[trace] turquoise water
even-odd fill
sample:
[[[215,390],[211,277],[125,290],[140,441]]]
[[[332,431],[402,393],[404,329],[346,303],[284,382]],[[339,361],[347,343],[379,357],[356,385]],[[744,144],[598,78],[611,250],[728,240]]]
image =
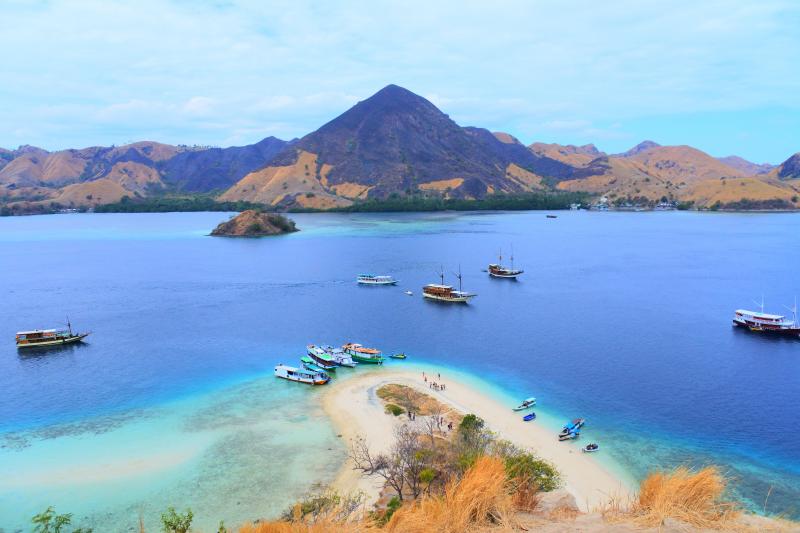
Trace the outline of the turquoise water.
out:
[[[102,531],[128,531],[142,514],[150,530],[166,506],[192,507],[202,528],[278,514],[316,481],[332,480],[346,453],[315,401],[319,392],[272,378],[274,363],[294,361],[308,342],[340,343],[351,340],[411,354],[412,361],[449,367],[482,380],[473,383],[511,403],[532,394],[540,398],[546,424],[580,415],[589,419],[585,437],[602,442],[605,459],[636,477],[655,467],[720,463],[736,481],[734,495],[758,509],[772,488],[767,511],[800,517],[800,457],[786,428],[799,417],[800,342],[767,339],[730,329],[732,311],[764,295],[771,311],[792,303],[797,286],[799,216],[790,214],[600,213],[567,212],[552,220],[539,213],[330,214],[294,215],[301,233],[269,239],[233,240],[205,236],[226,214],[214,213],[62,215],[0,219],[0,319],[7,342],[0,345],[0,473],[0,525],[10,532],[24,525],[32,514],[52,504]],[[10,340],[15,330],[62,324],[67,314],[76,328],[93,330],[86,345],[32,355],[17,352]],[[466,288],[480,294],[469,306],[448,306],[422,300],[419,289],[444,265],[449,282],[460,263]],[[513,243],[517,264],[527,271],[518,283],[489,279],[482,268]],[[361,272],[388,273],[402,280],[396,288],[358,287],[353,280]]]

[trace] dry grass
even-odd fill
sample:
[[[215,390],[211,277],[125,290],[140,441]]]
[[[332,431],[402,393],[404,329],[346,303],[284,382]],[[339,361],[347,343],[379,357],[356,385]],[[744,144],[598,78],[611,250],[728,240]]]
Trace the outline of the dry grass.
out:
[[[739,514],[735,504],[723,501],[722,496],[726,486],[726,480],[716,467],[707,467],[695,472],[685,467],[680,467],[670,473],[658,472],[651,474],[641,482],[638,498],[634,502],[631,512],[636,522],[648,526],[660,526],[667,517],[677,519],[699,528],[718,529],[728,526]]]
[[[360,523],[342,523],[327,519],[323,519],[314,523],[300,522],[292,522],[278,521],[262,522],[255,524],[247,524],[238,529],[238,533],[359,533],[371,529],[367,525]]]
[[[386,384],[377,389],[376,393],[378,397],[386,402],[395,404],[400,406],[407,410],[410,408],[419,415],[426,416],[433,414],[443,415],[452,410],[434,398],[428,395],[418,391],[412,387],[398,384]]]
[[[448,485],[443,496],[429,497],[400,508],[392,517],[385,529],[390,532],[405,533],[460,533],[482,527],[491,526],[501,530],[511,530],[515,523],[513,497],[506,480],[503,462],[498,458],[482,457],[475,464],[461,479]]]

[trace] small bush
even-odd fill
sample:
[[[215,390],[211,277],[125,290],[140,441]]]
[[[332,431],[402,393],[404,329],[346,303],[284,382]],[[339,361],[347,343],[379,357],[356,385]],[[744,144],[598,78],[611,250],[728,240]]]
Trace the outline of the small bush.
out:
[[[165,533],[188,533],[193,517],[193,512],[188,508],[184,514],[177,513],[174,507],[169,507],[166,512],[161,514],[162,530]]]
[[[403,408],[397,405],[393,404],[387,404],[386,407],[386,411],[391,414],[395,416],[398,416],[405,412]]]

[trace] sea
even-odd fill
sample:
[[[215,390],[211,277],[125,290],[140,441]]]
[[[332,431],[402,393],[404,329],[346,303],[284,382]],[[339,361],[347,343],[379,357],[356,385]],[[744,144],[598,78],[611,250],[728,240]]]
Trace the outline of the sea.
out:
[[[794,429],[800,417],[800,339],[773,338],[730,327],[735,309],[758,309],[790,315],[800,288],[800,213],[609,212],[560,211],[551,219],[542,212],[457,212],[378,214],[293,214],[298,233],[261,239],[210,238],[209,232],[232,213],[74,214],[0,218],[0,531],[29,530],[31,517],[52,505],[58,513],[73,513],[73,524],[108,531],[158,530],[159,515],[169,507],[193,510],[196,525],[204,530],[282,514],[293,502],[332,480],[346,458],[346,446],[319,406],[320,390],[273,378],[276,363],[296,364],[308,344],[340,344],[351,341],[409,355],[408,361],[386,363],[405,368],[436,366],[469,378],[474,386],[509,403],[536,395],[541,411],[555,420],[588,419],[581,439],[601,443],[600,460],[635,481],[658,469],[718,465],[730,480],[729,495],[756,512],[800,518],[800,442]],[[92,331],[84,344],[47,351],[17,351],[13,339],[17,330],[63,326],[68,320],[75,330]],[[424,300],[421,286],[441,281],[457,286],[460,271],[464,290],[478,294],[468,305],[450,305]],[[490,278],[485,269],[501,255],[526,272],[516,281]],[[400,280],[396,287],[363,287],[354,282],[360,273],[389,274]]]

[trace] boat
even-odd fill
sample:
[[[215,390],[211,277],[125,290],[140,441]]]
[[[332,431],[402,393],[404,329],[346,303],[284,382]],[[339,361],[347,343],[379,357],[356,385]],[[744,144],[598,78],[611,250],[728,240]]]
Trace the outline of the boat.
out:
[[[520,405],[512,409],[515,411],[521,411],[529,408],[534,406],[536,402],[536,398],[532,397],[525,399]]]
[[[536,418],[536,414],[533,412],[531,412],[523,417],[523,420],[526,421],[531,421],[535,419]]]
[[[585,419],[581,418],[576,418],[566,424],[562,427],[564,431],[570,431],[577,430],[583,427],[585,423]]]
[[[547,216],[546,214],[546,218],[554,219],[557,218],[557,215],[552,215],[548,214]]]
[[[319,367],[310,356],[304,356],[300,358],[300,359],[305,369],[316,372],[320,372],[324,374],[328,375],[323,368]]]
[[[575,431],[563,432],[558,435],[559,442],[560,441],[571,440],[576,439],[580,436],[580,432],[576,430]]]
[[[351,356],[353,360],[360,363],[375,364],[383,364],[383,357],[381,351],[373,348],[368,348],[356,343],[347,343],[342,348],[345,353]]]
[[[280,364],[275,367],[274,372],[274,376],[292,381],[314,385],[324,385],[330,381],[330,377],[323,372],[320,372],[307,369],[300,369],[286,365]]]
[[[337,364],[331,355],[321,348],[312,344],[307,346],[307,353],[313,360],[315,364],[325,370],[335,370]]]
[[[388,357],[390,357],[394,359],[399,359],[403,360],[407,359],[407,356],[403,353],[396,353],[398,354],[393,354]]]
[[[764,303],[763,298],[760,304],[760,311],[753,311],[740,309],[735,311],[733,322],[733,326],[743,328],[749,331],[781,336],[800,337],[800,325],[797,319],[797,304],[796,300],[793,308],[786,308],[791,311],[793,315],[791,319],[783,315],[772,314],[764,313]]]
[[[582,451],[586,453],[591,453],[599,451],[599,445],[595,443],[590,443],[582,448]]]
[[[413,292],[409,290],[406,290],[405,293],[406,295],[413,296]]]
[[[440,272],[441,284],[428,284],[423,287],[423,297],[438,301],[457,303],[467,303],[469,300],[477,295],[473,293],[464,292],[462,289],[462,277],[459,267],[459,273],[455,275],[459,281],[459,290],[456,290],[451,286],[444,284],[444,275],[443,270]]]
[[[47,347],[58,346],[80,342],[91,333],[89,332],[82,333],[78,332],[73,332],[69,320],[67,320],[67,330],[51,329],[24,331],[17,332],[15,339],[17,349],[19,348]]]
[[[399,280],[395,280],[392,276],[386,275],[382,275],[360,274],[357,278],[357,283],[365,285],[392,285],[396,284]]]
[[[341,348],[335,348],[331,346],[323,346],[322,348],[332,359],[337,365],[347,367],[356,367],[358,363],[354,361],[350,355],[345,353]]]
[[[502,265],[502,250],[501,250],[498,257],[499,261],[497,264],[488,264],[488,272],[490,276],[497,278],[504,278],[515,279],[525,271],[523,270],[514,268],[513,249],[510,257],[511,265],[512,266],[508,267]]]

